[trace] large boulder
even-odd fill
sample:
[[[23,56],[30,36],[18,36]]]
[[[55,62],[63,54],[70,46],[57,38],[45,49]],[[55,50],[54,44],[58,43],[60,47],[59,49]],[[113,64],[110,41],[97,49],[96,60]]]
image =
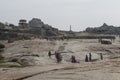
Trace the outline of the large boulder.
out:
[[[101,44],[112,44],[112,42],[108,40],[101,40]]]
[[[31,28],[30,32],[34,34],[36,34],[42,37],[55,36],[61,35],[61,33],[57,28],[53,28],[53,27],[47,24],[44,24],[41,20],[37,18],[33,18],[30,22],[29,20],[29,23],[28,23]]]
[[[8,61],[11,62],[15,62],[19,63],[22,67],[33,66],[42,66],[48,64],[54,64],[55,60],[54,59],[50,59],[45,57],[41,57],[37,55],[18,55],[20,56],[16,56],[10,57]]]
[[[33,19],[28,22],[30,23],[28,23],[30,27],[34,28],[35,27],[42,27],[44,24],[41,20],[37,18],[33,18]]]
[[[30,66],[35,66],[36,64],[36,59],[40,56],[36,55],[17,55],[19,56],[14,56],[9,58],[9,61],[12,62],[16,62],[23,66],[23,67]]]

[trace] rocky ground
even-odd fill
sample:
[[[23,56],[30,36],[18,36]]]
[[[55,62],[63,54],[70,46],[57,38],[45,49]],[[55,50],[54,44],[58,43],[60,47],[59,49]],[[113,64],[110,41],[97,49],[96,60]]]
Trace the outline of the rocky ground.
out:
[[[120,80],[120,76],[119,78],[120,72],[119,68],[120,66],[120,57],[119,59],[120,53],[120,40],[118,37],[112,45],[108,45],[100,44],[96,38],[96,40],[92,39],[91,40],[77,39],[72,40],[56,41],[49,41],[37,39],[31,40],[17,41],[13,43],[7,44],[4,52],[3,55],[5,57],[6,61],[10,61],[14,59],[17,59],[20,64],[24,66],[28,66],[29,65],[31,67],[13,68],[0,68],[0,80],[97,80]],[[53,55],[56,50],[57,51],[61,52],[63,59],[61,63],[57,64],[54,56],[54,54],[51,59],[49,59],[48,54],[49,51],[51,51]],[[85,55],[91,53],[92,55],[93,62],[84,62]],[[70,60],[71,55],[75,55],[76,59],[77,59],[78,63],[71,63]],[[104,57],[104,60],[100,60],[100,53],[102,53]]]

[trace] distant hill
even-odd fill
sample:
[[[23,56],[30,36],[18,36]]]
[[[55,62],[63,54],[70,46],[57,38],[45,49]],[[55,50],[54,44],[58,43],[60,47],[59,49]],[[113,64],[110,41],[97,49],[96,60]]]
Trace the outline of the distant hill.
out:
[[[86,31],[80,32],[68,31],[64,31],[58,30],[58,29],[53,27],[53,26],[46,24],[40,19],[36,18],[31,19],[27,24],[27,20],[23,19],[20,20],[18,24],[20,25],[16,26],[13,24],[7,24],[7,25],[1,22],[0,23],[0,40],[12,40],[10,39],[17,40],[24,39],[39,38],[59,38],[63,37],[67,39],[71,38],[80,39],[91,39],[95,38],[95,39],[99,37],[94,35],[92,35],[95,34],[119,34],[120,36],[120,27],[118,27],[110,26],[105,23],[100,27],[90,28],[90,27],[85,30]],[[91,35],[90,33],[94,33]]]
[[[113,34],[120,35],[120,27],[113,26],[111,25],[107,25],[105,22],[102,26],[98,27],[91,28],[91,27],[86,28],[85,32],[91,33],[104,34]]]

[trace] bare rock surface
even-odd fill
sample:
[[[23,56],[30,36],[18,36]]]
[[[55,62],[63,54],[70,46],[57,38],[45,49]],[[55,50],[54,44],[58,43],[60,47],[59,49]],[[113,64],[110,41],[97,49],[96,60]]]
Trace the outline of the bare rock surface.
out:
[[[113,44],[109,45],[102,44],[97,41],[99,40],[91,39],[93,40],[76,39],[72,40],[56,41],[50,41],[37,39],[20,41],[15,41],[14,43],[6,44],[6,47],[3,56],[4,56],[6,61],[9,61],[14,58],[19,58],[16,60],[21,61],[20,65],[21,64],[29,67],[15,68],[0,68],[0,79],[3,80],[97,80],[118,80],[120,79],[119,74],[120,76],[120,69],[119,71],[120,63],[120,44],[119,46],[120,41],[118,37],[117,39]],[[61,54],[63,58],[62,62],[58,64],[57,62],[56,64],[56,60],[54,55],[55,51],[59,51]],[[84,62],[85,56],[87,53],[87,56],[90,52],[92,55],[93,62]],[[71,55],[75,55],[76,59],[77,59],[78,63],[72,64],[70,61]],[[48,56],[48,52],[51,51],[53,55],[52,55],[50,59]],[[103,60],[100,60],[100,53],[102,53],[104,58]]]

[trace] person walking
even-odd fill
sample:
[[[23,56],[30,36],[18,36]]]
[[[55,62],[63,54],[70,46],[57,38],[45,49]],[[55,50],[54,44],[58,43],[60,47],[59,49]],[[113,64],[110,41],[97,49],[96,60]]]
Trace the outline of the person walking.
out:
[[[90,61],[88,59],[88,55],[86,55],[85,58],[85,62],[86,62]]]
[[[89,53],[89,60],[91,63],[92,59],[92,55],[93,54]]]
[[[51,54],[52,55],[50,50],[48,53],[49,58],[51,58]]]
[[[101,60],[103,60],[103,54],[101,52],[100,55]]]
[[[62,57],[60,53],[59,52],[55,52],[55,58],[57,59],[57,63],[61,62],[62,61]]]

